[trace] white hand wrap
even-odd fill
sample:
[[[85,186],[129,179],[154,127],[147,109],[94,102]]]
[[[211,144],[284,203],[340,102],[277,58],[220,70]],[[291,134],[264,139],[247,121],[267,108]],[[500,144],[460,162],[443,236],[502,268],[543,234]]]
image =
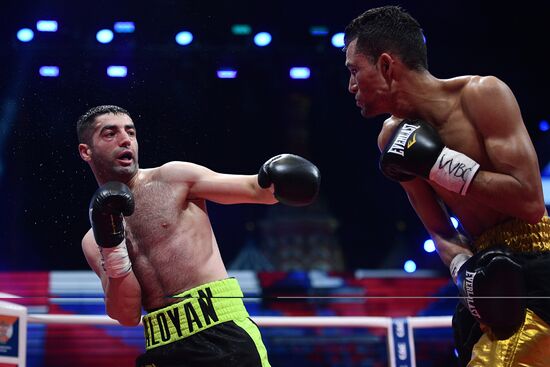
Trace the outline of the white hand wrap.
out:
[[[121,277],[125,275],[130,271],[131,267],[131,263],[129,257],[125,240],[123,240],[120,244],[114,247],[109,248],[99,247],[102,258],[102,266],[106,273],[110,278],[117,278]]]
[[[463,253],[456,255],[451,262],[449,266],[450,272],[454,283],[457,284],[457,280],[458,272],[461,267],[471,256],[471,255],[466,254]]]
[[[445,147],[440,154],[430,172],[429,179],[434,182],[449,190],[465,196],[470,184],[479,168],[479,164],[467,156],[461,153]]]

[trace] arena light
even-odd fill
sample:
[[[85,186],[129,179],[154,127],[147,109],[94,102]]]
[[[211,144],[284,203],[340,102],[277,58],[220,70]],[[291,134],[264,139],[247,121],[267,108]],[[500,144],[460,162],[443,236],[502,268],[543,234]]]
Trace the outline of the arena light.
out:
[[[36,23],[36,27],[38,31],[43,32],[56,32],[58,29],[58,25],[57,21],[51,20],[40,20]]]
[[[545,205],[550,206],[550,178],[546,177],[542,177],[542,183],[543,193],[545,204]]]
[[[404,264],[403,268],[407,273],[411,273],[415,272],[417,268],[416,263],[412,260],[407,260]]]
[[[99,43],[106,44],[110,43],[113,40],[114,36],[113,32],[109,29],[102,29],[98,31],[96,35],[96,38]]]
[[[182,31],[178,33],[177,34],[175,38],[175,39],[178,44],[184,46],[188,45],[192,42],[194,37],[193,36],[191,32],[187,31]]]
[[[311,28],[310,26],[309,33],[313,36],[324,36],[328,34],[328,28],[324,26],[312,26]]]
[[[59,75],[59,67],[57,66],[41,66],[39,69],[39,74],[44,77],[58,77]]]
[[[424,243],[423,247],[425,251],[429,253],[433,253],[436,250],[434,241],[431,239],[427,239]]]
[[[109,77],[118,78],[122,78],[127,76],[127,68],[126,66],[116,65],[112,65],[107,67],[107,74]]]
[[[221,79],[233,79],[237,77],[237,70],[232,68],[225,68],[217,70],[217,77]]]
[[[339,33],[334,34],[331,39],[331,42],[334,47],[340,48],[344,47],[345,43],[344,42],[344,34],[343,32],[339,32]]]
[[[457,218],[453,217],[450,218],[450,219],[454,228],[457,229],[459,225],[459,222]]]
[[[546,120],[541,120],[539,123],[539,127],[540,131],[546,132],[547,131],[550,129],[550,123]]]
[[[292,67],[289,72],[290,77],[293,79],[307,79],[309,78],[311,73],[309,68],[307,67]]]
[[[31,42],[34,37],[34,32],[31,30],[33,29],[25,28],[21,28],[17,33],[17,37],[19,41],[24,42]]]
[[[134,22],[128,21],[120,21],[114,23],[114,31],[117,33],[133,33],[135,30],[135,26]]]
[[[251,26],[247,24],[236,24],[231,27],[232,34],[237,35],[250,35],[252,31]]]
[[[266,32],[258,32],[254,37],[254,42],[257,46],[262,47],[264,47],[270,44],[272,40],[272,37],[270,33]]]

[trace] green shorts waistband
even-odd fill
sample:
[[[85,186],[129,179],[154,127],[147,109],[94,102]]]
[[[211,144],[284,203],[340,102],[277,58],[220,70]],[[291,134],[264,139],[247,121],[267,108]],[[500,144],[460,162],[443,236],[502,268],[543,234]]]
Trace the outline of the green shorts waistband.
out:
[[[244,319],[249,316],[242,299],[243,294],[236,278],[229,278],[201,285],[174,296],[182,299],[181,301],[149,313],[142,318],[146,342],[146,349],[148,350],[180,340],[211,327],[226,321]]]

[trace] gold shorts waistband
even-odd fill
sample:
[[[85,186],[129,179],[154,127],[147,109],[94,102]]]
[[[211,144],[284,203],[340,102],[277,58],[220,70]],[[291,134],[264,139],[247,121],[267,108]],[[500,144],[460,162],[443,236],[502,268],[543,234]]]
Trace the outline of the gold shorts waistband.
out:
[[[550,217],[545,216],[537,224],[530,224],[517,219],[513,219],[499,224],[489,229],[480,235],[474,242],[474,250],[479,251],[495,246],[502,245],[509,247],[511,250],[519,252],[545,252],[550,251]]]

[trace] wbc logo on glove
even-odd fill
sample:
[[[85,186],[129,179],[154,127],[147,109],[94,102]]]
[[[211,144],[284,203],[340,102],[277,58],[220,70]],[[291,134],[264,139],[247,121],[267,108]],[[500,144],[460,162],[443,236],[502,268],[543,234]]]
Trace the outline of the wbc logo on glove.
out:
[[[382,152],[379,164],[382,171],[387,177],[401,182],[411,180],[418,176],[429,180],[450,191],[465,195],[479,167],[478,163],[464,154],[446,147],[436,129],[427,122],[419,120],[403,120],[396,129],[390,142]]]

